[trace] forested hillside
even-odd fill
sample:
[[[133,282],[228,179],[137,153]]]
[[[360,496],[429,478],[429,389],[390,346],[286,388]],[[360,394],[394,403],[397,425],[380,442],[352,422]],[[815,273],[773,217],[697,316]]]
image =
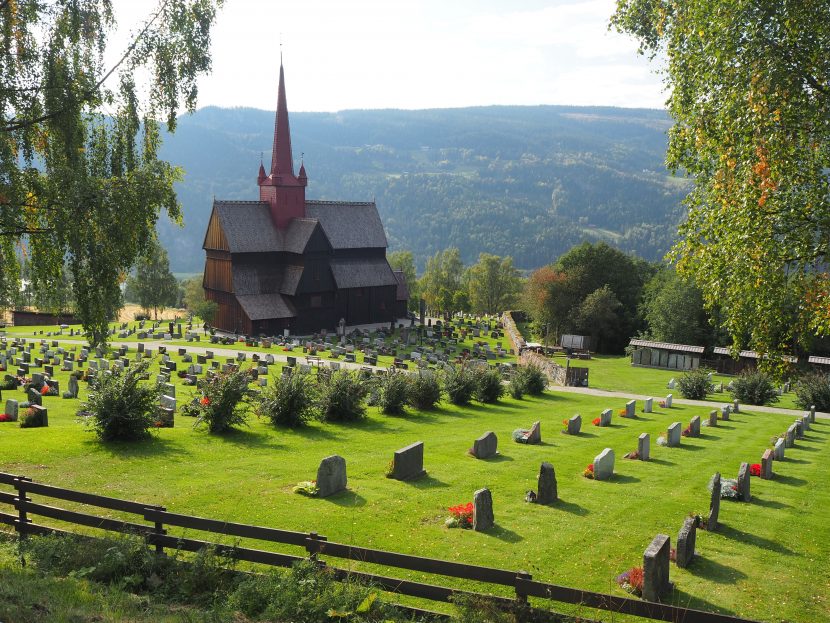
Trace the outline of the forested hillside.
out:
[[[376,200],[386,228],[391,250],[411,249],[421,269],[428,256],[451,245],[459,248],[464,262],[473,262],[481,251],[513,256],[517,267],[528,270],[552,261],[576,243],[601,239],[650,260],[661,258],[670,245],[682,214],[681,200],[688,187],[685,181],[670,177],[663,164],[669,120],[664,112],[655,110],[542,106],[420,110],[355,110],[336,113],[291,113],[292,142],[297,169],[303,153],[309,180],[307,197],[317,199]],[[186,218],[183,229],[164,221],[158,226],[175,272],[194,272],[203,270],[202,242],[213,196],[224,199],[257,199],[256,176],[262,153],[269,166],[274,112],[257,110],[206,108],[180,120],[176,135],[166,137],[162,156],[185,169],[186,179],[177,187]]]

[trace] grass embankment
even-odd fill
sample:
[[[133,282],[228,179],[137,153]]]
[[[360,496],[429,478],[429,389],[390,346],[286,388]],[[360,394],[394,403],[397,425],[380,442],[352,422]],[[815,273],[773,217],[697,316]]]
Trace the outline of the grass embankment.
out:
[[[55,485],[167,506],[173,512],[323,534],[333,541],[509,569],[526,569],[538,580],[622,595],[612,578],[642,561],[642,552],[657,532],[675,536],[687,513],[708,511],[707,479],[716,471],[734,478],[741,461],[757,462],[773,436],[785,431],[792,418],[746,410],[697,439],[684,439],[680,449],[658,447],[655,440],[671,423],[707,413],[705,407],[678,406],[628,420],[616,417],[625,400],[548,393],[520,401],[507,398],[495,405],[443,406],[434,412],[409,412],[408,417],[387,417],[370,407],[367,420],[354,424],[314,424],[297,430],[280,430],[252,417],[249,428],[218,437],[191,428],[192,421],[177,415],[176,428],[159,430],[150,441],[132,444],[104,444],[75,420],[76,401],[45,397],[50,423],[49,429],[21,429],[14,424],[0,424],[0,469]],[[774,481],[752,480],[753,500],[750,504],[722,502],[720,532],[698,534],[696,560],[686,571],[672,567],[673,603],[767,620],[827,621],[830,578],[830,526],[824,517],[830,501],[830,486],[824,474],[830,457],[830,422],[822,421],[776,465]],[[493,492],[497,527],[486,534],[445,528],[446,507],[472,500],[473,491],[486,485]],[[346,457],[350,491],[327,499],[310,499],[291,493],[293,484],[314,478],[320,460],[334,453]],[[424,441],[427,477],[407,484],[383,477],[393,451],[418,440]],[[548,508],[524,503],[524,492],[535,487],[540,462],[549,460],[555,466],[561,500]],[[616,476],[609,483],[583,479],[582,470],[606,446],[617,452]],[[491,429],[499,436],[501,456],[483,462],[465,454],[476,437]],[[512,443],[509,433],[536,420],[542,421],[543,445],[529,446]],[[622,454],[634,449],[640,432],[651,433],[652,462],[622,460]],[[561,435],[562,419],[581,412],[585,424],[580,436]],[[589,422],[607,407],[615,410],[612,428],[596,428]],[[441,579],[419,573],[384,572],[441,584]],[[176,379],[180,404],[195,392]],[[3,398],[24,398],[21,391],[3,391]],[[280,373],[280,365],[270,367],[272,377]],[[63,389],[67,373],[58,373]],[[269,549],[274,545],[245,543]]]

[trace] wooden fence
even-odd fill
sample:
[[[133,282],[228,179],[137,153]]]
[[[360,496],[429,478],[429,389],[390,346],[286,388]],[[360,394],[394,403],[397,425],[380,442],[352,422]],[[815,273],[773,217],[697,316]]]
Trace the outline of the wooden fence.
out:
[[[189,551],[198,551],[208,546],[215,547],[218,554],[234,559],[278,567],[288,567],[301,560],[311,559],[340,579],[364,580],[389,592],[444,602],[458,595],[482,595],[435,584],[430,584],[328,566],[321,556],[348,560],[513,588],[515,598],[489,597],[502,607],[508,608],[527,603],[529,596],[655,620],[688,623],[754,623],[746,619],[658,603],[570,588],[536,581],[525,571],[512,571],[422,557],[332,542],[314,532],[304,533],[215,520],[168,512],[164,507],[96,495],[33,482],[30,478],[0,472],[0,484],[15,488],[15,493],[0,491],[0,510],[6,504],[17,512],[0,512],[0,523],[13,526],[21,537],[54,533],[65,534],[69,532],[34,522],[32,515],[103,530],[140,535],[161,555],[166,548]],[[169,535],[169,526],[228,536],[301,547],[306,550],[306,557]],[[134,521],[108,518],[33,501],[32,496],[61,500],[138,516]]]

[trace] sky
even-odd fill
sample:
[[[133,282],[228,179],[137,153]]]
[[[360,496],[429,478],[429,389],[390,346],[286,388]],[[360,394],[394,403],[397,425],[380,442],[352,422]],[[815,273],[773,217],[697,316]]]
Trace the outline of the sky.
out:
[[[552,104],[663,108],[666,97],[656,66],[637,54],[635,40],[607,29],[616,0],[326,0],[227,0],[217,19],[212,44],[213,72],[200,81],[199,106],[243,106],[270,110],[275,108],[281,45],[285,72],[288,102],[290,111],[328,111],[387,108],[419,109],[489,105],[535,105]],[[156,4],[155,0],[113,0],[120,29],[112,43],[126,45],[129,31],[136,28]]]

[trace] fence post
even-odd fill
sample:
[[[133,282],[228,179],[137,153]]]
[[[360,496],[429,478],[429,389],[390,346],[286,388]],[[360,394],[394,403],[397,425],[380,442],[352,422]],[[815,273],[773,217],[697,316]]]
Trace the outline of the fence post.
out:
[[[306,549],[308,553],[308,557],[311,562],[320,567],[324,567],[326,563],[318,561],[318,552],[320,547],[317,543],[326,541],[327,537],[319,535],[315,532],[311,532],[308,536],[306,544]]]
[[[516,598],[517,603],[521,609],[521,607],[526,607],[528,603],[528,598],[526,594],[520,590],[519,585],[519,580],[528,580],[528,581],[532,579],[532,575],[525,571],[521,570],[517,572],[516,579],[517,581],[515,586]]]
[[[31,479],[23,476],[16,476],[14,486],[17,492],[18,508],[18,518],[15,527],[21,539],[27,538],[26,525],[32,521],[27,516],[25,503],[32,500],[26,497],[23,482],[27,481],[31,482]]]
[[[166,530],[164,529],[163,522],[159,520],[154,522],[154,532],[159,535],[163,535],[166,534]],[[157,541],[155,547],[156,554],[160,556],[164,555],[164,547],[161,543]],[[166,512],[166,507],[160,507],[155,510],[162,512]]]

